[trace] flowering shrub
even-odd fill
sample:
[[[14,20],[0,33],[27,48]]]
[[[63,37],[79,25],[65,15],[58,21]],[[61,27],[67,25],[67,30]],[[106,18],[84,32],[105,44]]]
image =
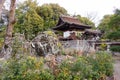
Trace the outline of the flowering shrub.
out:
[[[25,56],[18,58],[12,58],[4,62],[1,67],[2,69],[0,70],[2,70],[0,75],[0,79],[3,80],[86,80],[84,79],[91,80],[105,80],[107,76],[112,76],[113,74],[113,63],[111,55],[107,53],[103,52],[97,52],[96,54],[88,56],[88,57],[83,56],[79,57],[75,57],[62,62],[63,63],[53,66],[54,69],[50,69],[50,67],[47,69],[45,69],[45,66],[46,62],[44,58],[42,58],[31,56]]]
[[[25,56],[27,57],[23,57],[19,59],[11,59],[5,62],[2,68],[3,70],[3,72],[1,78],[3,80],[46,80],[50,79],[48,80],[53,80],[53,78],[50,72],[46,70],[44,72],[43,65],[43,58],[38,58],[30,56]]]
[[[83,56],[81,57],[77,57],[77,59],[75,61],[71,60],[73,61],[68,60],[64,62],[63,61],[63,65],[62,63],[60,67],[60,72],[57,77],[58,79],[59,80],[85,80],[83,79],[92,80],[105,80],[107,76],[112,76],[113,74],[113,63],[112,56],[109,54],[105,52],[98,52],[94,55],[92,55],[87,57]]]

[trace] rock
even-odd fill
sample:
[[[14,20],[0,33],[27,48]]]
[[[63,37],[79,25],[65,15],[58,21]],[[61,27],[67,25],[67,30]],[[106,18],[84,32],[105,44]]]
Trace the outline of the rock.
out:
[[[3,57],[7,58],[10,58],[12,56],[18,56],[19,58],[19,54],[27,54],[31,55],[44,56],[48,54],[56,54],[60,53],[62,45],[61,47],[61,44],[58,39],[54,32],[50,31],[44,31],[46,32],[42,32],[37,35],[32,41],[27,41],[25,38],[24,34],[18,34],[20,33],[15,34],[12,41],[12,45],[11,48],[9,48],[12,52],[12,54],[7,54],[10,52],[6,52],[8,53]]]
[[[61,45],[56,35],[51,31],[44,31],[46,32],[42,32],[37,35],[31,42],[32,48],[34,49],[34,53],[35,53],[39,56],[44,56],[48,54],[58,54],[61,50]]]
[[[14,35],[12,39],[12,44],[10,46],[7,46],[5,45],[4,47],[7,47],[7,48],[5,48],[6,50],[4,50],[4,48],[3,48],[3,52],[5,52],[5,54],[4,55],[3,58],[8,59],[11,58],[11,56],[16,56],[16,55],[19,55],[19,53],[23,53],[24,52],[23,49],[24,47],[23,46],[25,41],[26,42],[25,37],[24,37],[24,34],[16,33]],[[5,51],[6,51],[6,52]],[[2,53],[2,52],[1,53]]]

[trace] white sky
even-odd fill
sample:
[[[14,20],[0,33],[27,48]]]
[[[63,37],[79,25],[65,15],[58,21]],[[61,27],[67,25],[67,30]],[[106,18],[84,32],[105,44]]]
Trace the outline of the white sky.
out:
[[[63,7],[67,10],[69,14],[73,15],[76,14],[76,15],[79,14],[82,16],[88,17],[87,16],[87,14],[91,15],[92,17],[96,17],[95,18],[94,22],[97,24],[99,23],[100,19],[102,19],[102,17],[106,14],[112,14],[114,10],[114,9],[119,8],[120,10],[120,0],[37,0],[40,6],[41,5],[45,3],[56,3]],[[26,0],[21,0],[24,1]]]

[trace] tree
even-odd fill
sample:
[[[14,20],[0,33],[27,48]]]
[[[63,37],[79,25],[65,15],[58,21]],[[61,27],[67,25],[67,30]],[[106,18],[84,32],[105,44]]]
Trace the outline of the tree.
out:
[[[0,0],[0,50],[2,47],[4,42],[4,38],[5,34],[6,25],[8,22],[8,9],[7,11],[4,7],[4,4],[6,0]]]
[[[39,16],[41,16],[44,21],[44,30],[46,30],[50,28],[50,26],[53,26],[55,24],[53,20],[52,19],[53,15],[53,11],[50,5],[49,4],[45,4],[37,8],[37,10],[36,10]]]
[[[120,40],[120,29],[119,29],[116,31],[110,32],[107,36],[108,39],[115,40]]]
[[[118,9],[116,9],[114,14],[111,18],[109,24],[108,22],[109,28],[110,28],[114,31],[118,30],[120,27],[120,10]]]
[[[62,7],[57,4],[45,4],[43,5],[38,7],[37,10],[36,10],[40,17],[41,16],[43,18],[44,22],[44,30],[46,30],[50,28],[55,26],[56,25],[60,15],[67,15],[67,11]]]
[[[18,9],[16,11],[17,15],[16,16],[18,21],[17,22],[14,29],[14,33],[17,33],[15,32],[25,34],[26,39],[29,40],[36,36],[38,32],[43,30],[44,26],[43,28],[43,19],[38,15],[36,11],[37,7],[37,2],[33,0],[28,0],[24,2],[20,4],[19,3]]]
[[[101,21],[100,22],[100,23],[97,28],[103,32],[104,32],[102,37],[105,38],[106,38],[110,31],[110,29],[108,23],[110,22],[111,18],[113,15],[105,15]]]
[[[49,4],[45,4],[43,5],[38,7],[37,10],[36,10],[39,15],[45,20],[49,19],[47,18],[52,18],[53,16],[53,12],[52,8]]]
[[[8,54],[9,54],[13,51],[11,49],[12,39],[12,35],[13,27],[15,23],[15,9],[16,5],[15,7],[16,0],[11,0],[10,8],[9,19],[8,26],[7,26],[5,38],[3,47],[1,53],[1,55]]]
[[[112,30],[108,30],[111,32],[107,35],[107,38],[114,40],[120,40],[120,10],[118,9],[116,9],[114,14],[111,18],[109,24],[108,22],[109,28]]]
[[[4,4],[5,0],[0,0],[0,22],[1,20],[1,16],[3,4]]]
[[[101,21],[101,22],[98,27],[98,29],[103,30],[101,31],[105,31],[104,32],[103,38],[107,39],[116,40],[120,39],[119,34],[120,36],[119,30],[120,32],[120,21],[119,23],[120,19],[120,10],[118,9],[116,9],[114,14],[110,15],[105,15]]]
[[[53,12],[54,13],[52,17],[55,22],[56,24],[60,15],[68,15],[67,12],[67,10],[57,4],[50,4],[51,8],[52,8]]]
[[[113,15],[105,15],[101,21],[100,22],[100,23],[97,28],[101,30],[107,30],[105,29],[109,27],[108,23],[109,23],[112,16]]]
[[[86,17],[82,17],[79,15],[75,16],[78,18],[80,22],[86,25],[89,25],[93,27],[91,28],[95,28],[95,24],[89,19]]]
[[[8,23],[8,15],[9,11],[6,9],[2,9],[1,18],[0,23],[0,27],[6,26]]]

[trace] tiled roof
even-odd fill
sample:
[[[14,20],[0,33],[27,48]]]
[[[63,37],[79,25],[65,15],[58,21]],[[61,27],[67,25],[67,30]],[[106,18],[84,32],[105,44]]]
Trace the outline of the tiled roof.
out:
[[[85,25],[81,23],[80,22],[77,18],[68,16],[60,16],[58,23],[56,26],[56,27],[53,28],[53,30],[58,30],[65,31],[74,29],[78,30],[82,30],[89,29],[92,27],[88,25]]]
[[[65,22],[72,24],[84,25],[81,23],[80,22],[77,18],[68,16],[61,16],[60,18]]]

